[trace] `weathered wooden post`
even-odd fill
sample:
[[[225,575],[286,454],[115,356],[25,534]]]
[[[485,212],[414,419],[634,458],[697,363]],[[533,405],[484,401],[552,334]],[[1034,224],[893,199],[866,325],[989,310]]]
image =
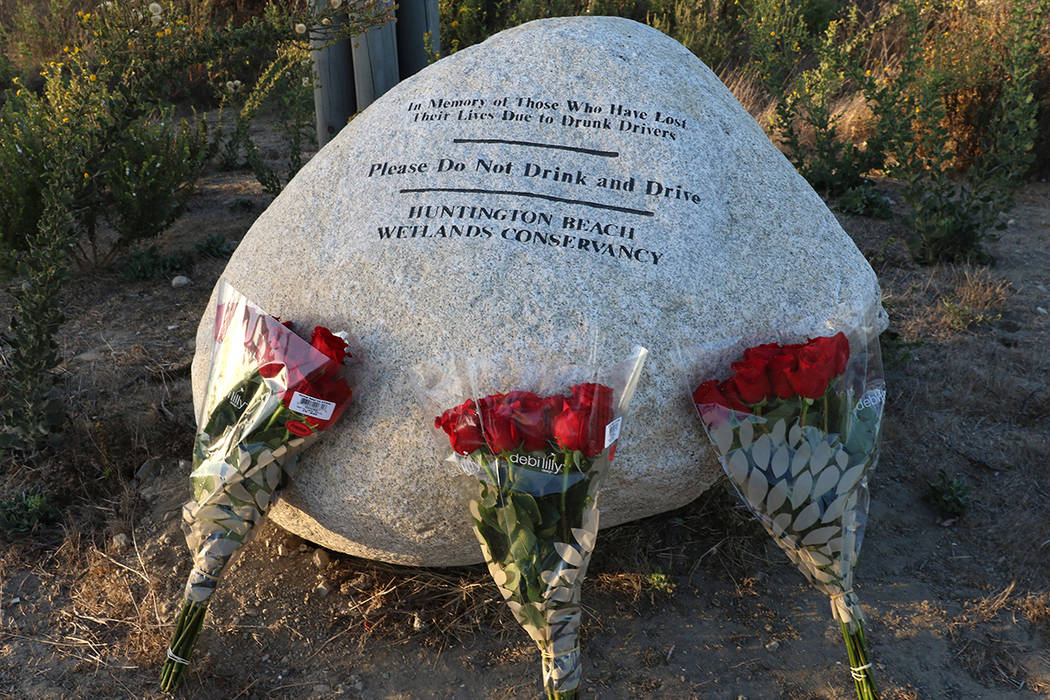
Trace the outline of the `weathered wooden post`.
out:
[[[323,146],[336,135],[357,110],[357,106],[351,60],[350,40],[344,39],[332,43],[329,38],[335,35],[345,23],[344,17],[338,15],[333,21],[330,33],[326,27],[323,32],[316,29],[311,31],[311,53],[314,72],[314,97],[318,147]]]
[[[428,64],[431,54],[440,55],[439,28],[439,11],[438,0],[402,0],[399,4],[396,23],[398,58],[400,76],[402,80],[416,73]]]
[[[333,21],[330,32],[315,31],[312,40],[312,55],[315,74],[314,96],[317,125],[318,145],[322,146],[334,137],[354,113],[365,108],[398,82],[426,66],[429,61],[428,49],[435,53],[439,52],[439,17],[438,0],[405,0],[399,3],[395,20],[349,39],[330,43],[330,38],[344,24],[344,20]],[[390,7],[395,3],[384,0]]]
[[[395,20],[380,27],[374,28],[351,39],[354,83],[359,111],[363,109],[388,90],[399,82]],[[392,6],[395,2],[383,0],[384,5]]]

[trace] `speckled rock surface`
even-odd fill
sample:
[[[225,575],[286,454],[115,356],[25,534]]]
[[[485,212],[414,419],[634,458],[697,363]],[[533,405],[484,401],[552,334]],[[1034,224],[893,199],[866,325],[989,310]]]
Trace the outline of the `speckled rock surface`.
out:
[[[352,122],[304,168],[252,227],[229,262],[223,277],[274,315],[351,332],[355,402],[338,427],[307,452],[301,473],[271,516],[280,526],[326,547],[364,557],[421,565],[457,565],[481,560],[465,509],[473,481],[440,459],[430,412],[419,397],[414,369],[460,348],[479,349],[514,369],[553,357],[577,357],[587,345],[582,328],[601,327],[614,338],[603,352],[620,358],[637,342],[651,353],[601,501],[605,526],[673,509],[697,497],[720,474],[688,397],[676,349],[704,344],[734,352],[753,343],[859,325],[866,317],[884,325],[876,276],[825,206],[710,70],[678,43],[651,28],[624,19],[583,17],[545,20],[524,24],[438,62],[393,89]],[[199,327],[192,379],[198,400],[206,380],[213,309],[207,309]],[[712,368],[726,358],[706,357]]]

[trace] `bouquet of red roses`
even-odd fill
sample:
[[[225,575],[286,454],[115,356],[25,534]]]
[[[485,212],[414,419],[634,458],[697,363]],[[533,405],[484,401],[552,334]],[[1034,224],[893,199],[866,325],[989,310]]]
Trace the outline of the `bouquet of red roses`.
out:
[[[599,513],[597,502],[602,476],[611,460],[623,420],[647,352],[639,347],[629,361],[616,367],[607,377],[571,385],[568,393],[541,394],[518,390],[475,397],[445,411],[433,421],[436,428],[444,432],[454,452],[449,457],[479,479],[479,494],[469,505],[476,535],[491,575],[512,613],[541,651],[544,688],[548,698],[578,698],[582,671],[578,636],[581,586],[597,536]]]
[[[219,291],[211,369],[200,415],[193,453],[193,499],[183,507],[183,526],[194,564],[185,588],[183,604],[161,674],[161,689],[171,691],[177,689],[202,627],[210,595],[235,553],[246,543],[296,469],[300,452],[336,421],[351,400],[351,390],[339,372],[346,354],[346,340],[322,327],[314,328],[310,343],[297,336],[286,324],[267,314],[224,282]]]
[[[707,380],[693,390],[693,399],[730,481],[776,542],[812,584],[830,596],[833,614],[842,628],[858,695],[861,700],[876,699],[863,629],[864,618],[853,588],[853,572],[859,552],[868,508],[867,480],[876,463],[879,430],[885,395],[877,344],[858,337],[851,343],[843,333],[793,345],[768,344],[746,349],[741,360],[732,363],[733,376],[723,381]]]

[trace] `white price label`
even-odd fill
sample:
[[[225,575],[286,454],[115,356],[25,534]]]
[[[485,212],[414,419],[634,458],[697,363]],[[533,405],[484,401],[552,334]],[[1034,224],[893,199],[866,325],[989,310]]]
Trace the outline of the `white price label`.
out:
[[[622,422],[622,417],[620,417],[607,424],[605,432],[605,448],[607,448],[611,445],[618,439]]]
[[[322,420],[330,420],[337,403],[320,399],[303,394],[299,392],[294,392],[293,397],[289,405],[290,409],[304,415]]]

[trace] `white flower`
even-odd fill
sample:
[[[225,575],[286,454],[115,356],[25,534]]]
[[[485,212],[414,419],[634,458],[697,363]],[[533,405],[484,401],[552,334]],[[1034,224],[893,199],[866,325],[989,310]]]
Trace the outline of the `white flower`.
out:
[[[327,26],[331,24],[331,19],[327,17],[326,17],[321,20],[322,25]]]
[[[297,23],[295,26],[295,32],[298,34],[306,34],[306,28],[305,24],[301,23]]]
[[[330,0],[331,8],[336,9],[340,7],[342,3],[342,0]]]
[[[150,14],[159,17],[162,13],[162,8],[159,3],[153,2],[148,7]]]
[[[227,91],[232,93],[235,89],[235,86],[233,81],[227,81],[225,86],[226,86]]]
[[[305,88],[310,86],[310,79],[307,77],[303,77],[302,80],[302,84]]]

